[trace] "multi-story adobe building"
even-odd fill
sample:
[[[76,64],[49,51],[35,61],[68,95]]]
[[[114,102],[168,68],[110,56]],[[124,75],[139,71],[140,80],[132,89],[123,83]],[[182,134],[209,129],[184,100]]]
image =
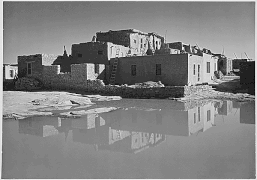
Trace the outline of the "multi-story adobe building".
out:
[[[164,37],[161,36],[154,32],[150,33],[141,32],[141,31],[134,29],[127,29],[125,30],[111,31],[111,30],[107,32],[97,32],[96,35],[96,41],[105,42],[111,42],[115,44],[122,45],[126,47],[129,47],[130,50],[129,55],[137,55],[135,56],[142,55],[146,55],[147,51],[151,50],[153,54],[156,50],[160,50],[164,43]]]
[[[39,55],[25,56],[18,56],[19,68],[19,74],[22,70],[28,76],[42,76],[43,70],[47,68],[43,66],[56,65],[60,65],[60,72],[72,72],[71,68],[72,64],[77,64],[90,63],[94,65],[95,71],[90,74],[101,75],[100,79],[104,79],[106,84],[130,84],[139,83],[147,81],[160,81],[164,84],[170,86],[179,86],[200,84],[209,82],[213,79],[214,73],[218,68],[217,58],[213,57],[211,52],[207,49],[201,50],[196,46],[192,46],[179,42],[164,44],[164,38],[154,33],[144,33],[140,31],[132,29],[104,32],[96,32],[97,37],[90,42],[77,44],[72,45],[71,56],[68,56],[65,50],[63,56],[51,57],[49,62],[48,60],[46,65],[45,62],[46,56]],[[149,50],[151,55],[146,55]],[[89,72],[89,65],[87,68],[87,72]],[[98,70],[101,65],[101,72]],[[172,52],[172,50],[176,50],[176,52]],[[97,76],[92,79],[98,78]]]

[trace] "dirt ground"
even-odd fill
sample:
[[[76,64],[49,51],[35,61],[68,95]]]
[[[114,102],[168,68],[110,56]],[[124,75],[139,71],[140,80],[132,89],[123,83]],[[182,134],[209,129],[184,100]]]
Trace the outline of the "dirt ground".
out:
[[[94,106],[94,101],[108,101],[119,100],[122,98],[118,96],[85,95],[85,94],[65,92],[55,91],[40,91],[36,92],[14,91],[3,91],[3,118],[18,118],[18,119],[36,115],[55,115],[55,113],[60,113],[58,114],[66,117],[73,116],[79,116],[84,115],[90,113],[96,113],[107,112],[115,110],[115,107],[98,108]],[[240,85],[240,81],[237,77],[221,80],[217,80],[210,84],[213,88],[212,90],[204,92],[197,94],[193,94],[189,96],[181,98],[170,98],[170,100],[174,100],[184,102],[190,101],[223,100],[233,100],[242,102],[247,101],[255,101],[255,97],[253,94],[249,94],[249,89],[243,89]]]

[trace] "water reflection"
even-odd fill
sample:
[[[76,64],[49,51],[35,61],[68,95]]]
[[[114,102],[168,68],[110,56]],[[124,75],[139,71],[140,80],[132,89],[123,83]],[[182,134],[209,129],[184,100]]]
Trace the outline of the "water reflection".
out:
[[[223,101],[221,107],[218,108],[218,113],[219,115],[223,115],[227,116],[232,113],[233,106],[233,102],[231,101]]]
[[[57,117],[30,117],[28,118],[19,120],[19,133],[22,134],[26,134],[33,135],[41,137],[45,137],[55,135],[61,132],[67,133],[67,129],[65,127],[67,126],[67,122],[63,121],[62,120],[61,118]]]
[[[140,152],[148,148],[153,147],[165,141],[166,139],[166,135],[175,136],[182,136],[187,137],[196,134],[204,132],[215,126],[215,116],[219,115],[226,116],[231,114],[233,107],[240,108],[240,123],[255,124],[254,105],[250,103],[241,104],[230,101],[224,101],[222,102],[210,102],[201,106],[191,108],[191,109],[183,107],[182,110],[166,109],[154,109],[148,110],[140,108],[130,107],[132,108],[123,108],[119,110],[107,113],[97,114],[90,114],[78,119],[62,119],[58,117],[35,117],[19,120],[19,133],[33,135],[41,137],[46,137],[56,135],[59,133],[64,133],[66,139],[70,130],[72,132],[72,141],[84,144],[89,144],[94,146],[96,150],[106,150],[118,152],[135,153]]]
[[[240,108],[240,123],[247,124],[255,124],[255,103],[253,102],[251,103],[243,103]]]

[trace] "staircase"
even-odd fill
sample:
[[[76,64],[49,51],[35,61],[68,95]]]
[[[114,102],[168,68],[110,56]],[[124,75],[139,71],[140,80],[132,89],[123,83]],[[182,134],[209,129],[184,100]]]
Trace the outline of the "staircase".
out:
[[[114,85],[115,83],[116,74],[117,70],[118,63],[119,53],[120,49],[117,49],[116,52],[115,60],[114,61],[112,70],[109,84]]]

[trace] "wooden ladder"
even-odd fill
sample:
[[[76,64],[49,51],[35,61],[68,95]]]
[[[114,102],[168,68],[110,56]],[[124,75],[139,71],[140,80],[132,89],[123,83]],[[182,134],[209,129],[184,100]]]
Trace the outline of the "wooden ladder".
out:
[[[113,85],[115,84],[116,73],[117,71],[118,62],[119,58],[118,60],[119,56],[119,53],[120,49],[117,49],[116,52],[116,56],[114,61],[112,70],[110,80],[110,84]]]

